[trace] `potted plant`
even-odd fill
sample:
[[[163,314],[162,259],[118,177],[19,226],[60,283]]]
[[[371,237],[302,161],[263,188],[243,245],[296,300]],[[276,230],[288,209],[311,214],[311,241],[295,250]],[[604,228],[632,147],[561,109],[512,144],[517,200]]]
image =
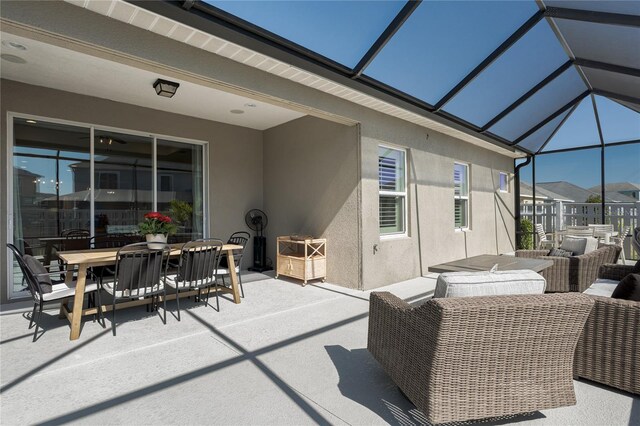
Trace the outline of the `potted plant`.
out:
[[[176,227],[171,218],[158,212],[151,212],[144,215],[144,221],[139,224],[139,231],[141,235],[145,234],[149,249],[162,249],[167,242],[167,236],[176,233]]]

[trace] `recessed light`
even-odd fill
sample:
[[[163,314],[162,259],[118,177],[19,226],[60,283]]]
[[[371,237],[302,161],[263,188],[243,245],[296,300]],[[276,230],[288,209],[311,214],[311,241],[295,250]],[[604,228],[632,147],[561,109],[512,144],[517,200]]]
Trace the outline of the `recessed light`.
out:
[[[18,56],[9,54],[0,54],[0,58],[9,62],[19,64],[23,64],[27,62],[26,60]]]
[[[27,122],[25,123],[33,124],[37,124],[37,121],[30,119],[29,119],[25,121]]]
[[[243,114],[244,112],[243,110],[237,109],[234,109],[230,110],[230,113],[235,114]]]
[[[253,108],[257,107],[257,105],[253,103],[245,103],[244,106],[246,107]]]
[[[2,45],[19,50],[25,51],[27,49],[24,45],[14,42],[6,40],[4,41],[2,41]]]

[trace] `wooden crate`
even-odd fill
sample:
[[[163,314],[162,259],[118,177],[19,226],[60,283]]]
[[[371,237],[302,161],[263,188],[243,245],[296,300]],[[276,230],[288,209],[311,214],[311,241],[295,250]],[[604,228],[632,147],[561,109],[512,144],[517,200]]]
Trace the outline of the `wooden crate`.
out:
[[[276,279],[280,275],[291,277],[303,281],[303,287],[309,280],[320,279],[324,282],[326,278],[326,239],[320,238],[316,239],[294,240],[287,236],[282,236],[277,238],[277,258]]]

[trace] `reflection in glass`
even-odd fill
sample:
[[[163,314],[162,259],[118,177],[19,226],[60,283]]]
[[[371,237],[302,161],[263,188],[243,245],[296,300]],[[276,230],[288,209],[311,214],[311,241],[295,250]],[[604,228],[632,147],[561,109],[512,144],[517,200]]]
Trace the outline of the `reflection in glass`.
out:
[[[94,134],[95,170],[94,176],[95,182],[95,234],[120,234],[137,232],[137,226],[143,219],[143,215],[153,210],[153,197],[152,160],[153,138],[105,131],[96,130]],[[90,178],[90,165],[87,161],[76,165],[78,186],[86,185]]]
[[[204,219],[203,208],[203,146],[164,140],[157,140],[157,174],[158,196],[157,205],[159,211],[170,216],[178,225],[177,235],[171,239],[177,241],[186,241],[203,238]]]
[[[13,177],[13,243],[25,254],[34,255],[47,264],[51,262],[54,251],[61,243],[55,240],[64,231],[70,229],[79,229],[90,230],[90,185],[77,182],[78,171],[76,165],[90,160],[90,132],[88,128],[83,128],[42,122],[31,123],[17,117],[14,121]],[[23,289],[21,276],[16,276],[14,280],[14,292],[19,292]],[[14,269],[18,275],[20,269]]]

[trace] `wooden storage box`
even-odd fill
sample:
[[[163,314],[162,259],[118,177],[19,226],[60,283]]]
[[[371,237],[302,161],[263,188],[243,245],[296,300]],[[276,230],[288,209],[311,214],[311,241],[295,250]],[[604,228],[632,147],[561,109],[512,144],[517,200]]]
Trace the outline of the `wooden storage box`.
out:
[[[324,282],[326,278],[326,239],[319,238],[317,239],[293,240],[288,236],[277,237],[277,260],[276,278],[281,275],[303,280],[303,287],[309,280],[320,279]]]

